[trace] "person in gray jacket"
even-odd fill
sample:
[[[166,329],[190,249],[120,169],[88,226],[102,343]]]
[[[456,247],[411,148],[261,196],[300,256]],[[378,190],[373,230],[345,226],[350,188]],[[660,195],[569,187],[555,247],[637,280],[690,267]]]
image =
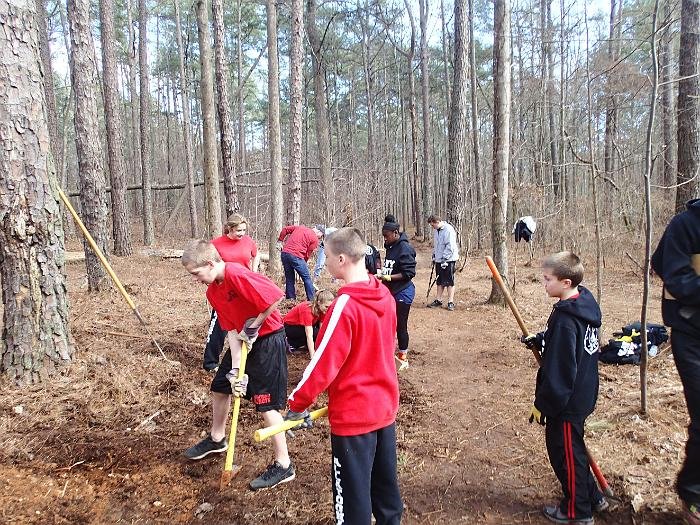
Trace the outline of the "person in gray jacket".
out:
[[[443,297],[446,291],[447,299],[447,309],[452,312],[455,308],[454,300],[455,288],[454,277],[456,264],[459,259],[459,250],[457,242],[457,236],[454,227],[436,215],[430,215],[428,222],[434,230],[433,241],[433,263],[435,267],[437,290],[437,294],[436,299],[426,306],[430,308],[443,307]]]

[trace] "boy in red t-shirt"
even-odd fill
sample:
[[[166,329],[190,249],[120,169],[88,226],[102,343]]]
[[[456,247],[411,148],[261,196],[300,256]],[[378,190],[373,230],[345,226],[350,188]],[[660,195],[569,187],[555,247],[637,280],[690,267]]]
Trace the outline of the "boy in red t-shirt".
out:
[[[237,264],[223,262],[213,243],[199,240],[189,244],[183,252],[182,263],[197,281],[208,285],[206,296],[212,307],[217,311],[222,329],[228,331],[229,348],[226,352],[211,384],[212,408],[213,414],[210,435],[184,452],[186,457],[195,460],[227,449],[225,430],[231,395],[252,400],[267,427],[283,421],[279,410],[284,407],[287,383],[286,341],[280,315],[277,307],[283,295],[280,289],[266,277]],[[271,487],[295,479],[295,471],[288,454],[285,434],[273,436],[274,462],[249,485],[254,490]],[[244,379],[237,379],[241,356],[242,341],[246,342],[249,350]]]
[[[319,290],[315,295],[311,302],[306,301],[299,304],[294,307],[283,317],[283,321],[288,344],[294,350],[306,346],[312,359],[315,351],[315,342],[320,326],[325,314],[335,297],[334,293],[329,290]]]
[[[319,345],[301,380],[289,397],[289,408],[285,420],[299,420],[302,427],[310,426],[308,409],[322,391],[328,390],[328,413],[331,430],[332,484],[335,515],[337,523],[370,524],[372,514],[378,525],[399,525],[403,508],[397,480],[396,437],[395,421],[399,399],[398,381],[394,361],[396,326],[395,302],[388,289],[366,271],[365,264],[366,243],[358,229],[343,228],[327,236],[325,243],[327,270],[335,277],[344,280],[346,284],[338,290],[338,295],[326,314],[319,333]]]

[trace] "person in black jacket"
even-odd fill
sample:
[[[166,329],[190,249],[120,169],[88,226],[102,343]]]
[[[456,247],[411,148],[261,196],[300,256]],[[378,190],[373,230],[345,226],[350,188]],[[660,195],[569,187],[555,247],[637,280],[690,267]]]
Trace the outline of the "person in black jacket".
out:
[[[687,210],[675,216],[668,225],[651,259],[653,269],[663,280],[662,312],[664,323],[672,328],[671,342],[674,359],[683,387],[690,419],[685,461],[677,477],[676,488],[683,503],[686,521],[692,525],[700,525],[700,198],[687,202]]]
[[[398,369],[402,370],[408,367],[408,360],[407,356],[409,343],[409,336],[407,323],[412,303],[415,297],[415,287],[412,280],[416,273],[416,252],[409,242],[405,232],[400,232],[400,226],[393,215],[387,215],[382,230],[386,250],[384,263],[377,275],[389,289],[396,302],[398,350],[396,356]]]
[[[601,325],[601,311],[592,294],[584,287],[579,285],[583,278],[584,270],[579,258],[571,252],[560,252],[547,257],[543,262],[543,279],[547,295],[560,300],[554,305],[544,333],[523,337],[523,342],[530,348],[541,350],[541,366],[537,374],[535,399],[530,418],[545,426],[546,446],[550,462],[564,492],[564,497],[558,505],[544,507],[543,512],[546,518],[555,523],[593,524],[592,510],[604,510],[609,505],[596,485],[591,473],[584,441],[584,421],[594,410],[598,393],[598,361],[599,353],[598,330]]]

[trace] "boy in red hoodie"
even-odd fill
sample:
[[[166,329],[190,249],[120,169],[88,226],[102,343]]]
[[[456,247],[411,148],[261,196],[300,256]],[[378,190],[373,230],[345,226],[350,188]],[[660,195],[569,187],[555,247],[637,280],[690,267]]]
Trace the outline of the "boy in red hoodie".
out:
[[[333,503],[337,523],[369,524],[373,513],[378,525],[400,523],[403,507],[397,479],[396,437],[395,422],[399,398],[398,382],[394,361],[396,325],[395,303],[390,293],[374,276],[368,275],[365,264],[366,243],[358,229],[343,228],[327,236],[325,243],[327,269],[334,277],[346,281],[325,316],[318,337],[320,343],[300,382],[288,398],[289,408],[285,420],[304,420],[302,426],[310,426],[307,410],[321,392],[328,390],[328,405],[331,434]]]

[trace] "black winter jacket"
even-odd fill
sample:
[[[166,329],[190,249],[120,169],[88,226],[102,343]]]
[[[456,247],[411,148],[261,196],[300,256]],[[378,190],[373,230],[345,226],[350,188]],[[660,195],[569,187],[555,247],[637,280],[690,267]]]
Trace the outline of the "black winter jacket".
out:
[[[386,251],[383,266],[384,273],[396,274],[400,273],[405,277],[402,280],[382,281],[389,289],[392,295],[395,295],[410,285],[411,281],[416,273],[416,252],[409,242],[408,238],[403,231],[396,242],[390,245],[385,244]]]
[[[687,210],[675,216],[668,225],[651,259],[653,269],[664,281],[664,290],[662,302],[662,311],[664,323],[676,330],[688,333],[696,337],[700,337],[700,198],[687,202]]]
[[[592,294],[584,286],[579,286],[579,295],[571,299],[561,300],[555,304],[542,337],[542,363],[537,375],[537,379],[534,404],[539,411],[548,418],[584,419],[593,412],[597,399],[599,385],[598,370],[599,347],[598,336],[598,329],[601,325],[601,311]]]

